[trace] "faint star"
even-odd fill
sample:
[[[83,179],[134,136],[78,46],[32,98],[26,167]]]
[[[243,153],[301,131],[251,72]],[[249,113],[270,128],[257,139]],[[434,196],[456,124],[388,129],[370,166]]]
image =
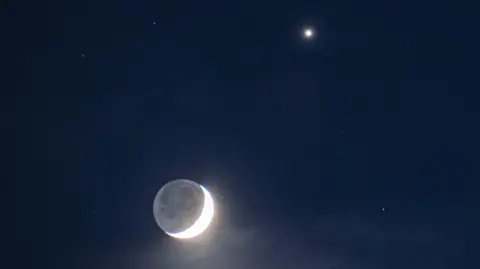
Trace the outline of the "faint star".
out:
[[[385,211],[385,207],[382,207],[382,211],[386,212]]]
[[[81,56],[83,58],[86,56],[82,53]]]
[[[155,23],[157,22],[153,21],[153,25],[157,24]]]

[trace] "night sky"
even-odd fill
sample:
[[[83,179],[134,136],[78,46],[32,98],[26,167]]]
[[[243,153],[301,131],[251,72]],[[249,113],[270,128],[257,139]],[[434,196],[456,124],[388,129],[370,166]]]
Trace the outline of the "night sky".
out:
[[[9,39],[15,42],[16,67],[21,71],[1,101],[14,109],[15,136],[15,187],[21,195],[14,206],[22,211],[17,240],[33,245],[34,251],[18,260],[34,268],[111,269],[410,269],[479,268],[474,253],[480,219],[475,197],[479,195],[478,178],[480,123],[478,75],[480,39],[475,17],[479,6],[437,1],[254,1],[156,1],[55,0],[49,1],[15,1],[2,23]],[[211,189],[221,213],[204,242],[180,243],[165,235],[157,226],[152,215],[153,198],[163,184],[177,178],[189,178]],[[302,39],[302,27],[313,26],[317,32],[311,40]]]

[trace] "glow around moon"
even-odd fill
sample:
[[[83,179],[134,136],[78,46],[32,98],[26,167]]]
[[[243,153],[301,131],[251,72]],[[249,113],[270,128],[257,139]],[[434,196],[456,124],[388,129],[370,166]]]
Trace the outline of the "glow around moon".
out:
[[[186,239],[195,237],[203,233],[207,229],[213,218],[214,214],[214,204],[213,199],[211,195],[205,187],[201,186],[204,196],[204,205],[200,216],[191,227],[181,232],[175,233],[166,233],[173,237],[180,239]]]

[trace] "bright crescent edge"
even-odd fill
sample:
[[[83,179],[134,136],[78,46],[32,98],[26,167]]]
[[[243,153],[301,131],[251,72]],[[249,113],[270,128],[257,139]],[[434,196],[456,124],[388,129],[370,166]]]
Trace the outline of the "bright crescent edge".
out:
[[[213,199],[211,195],[206,188],[200,185],[204,194],[205,199],[204,204],[201,215],[195,222],[192,226],[181,232],[175,233],[166,233],[169,235],[176,238],[181,239],[186,239],[195,237],[199,235],[205,231],[208,227],[212,220],[214,215],[214,204]]]

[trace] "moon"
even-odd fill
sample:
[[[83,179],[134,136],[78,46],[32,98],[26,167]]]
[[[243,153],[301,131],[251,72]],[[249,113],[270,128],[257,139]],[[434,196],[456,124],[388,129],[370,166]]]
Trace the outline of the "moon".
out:
[[[214,212],[214,206],[213,199],[211,195],[205,187],[201,186],[204,196],[204,204],[202,212],[200,216],[191,227],[181,232],[175,233],[166,233],[175,238],[183,239],[192,238],[197,236],[204,232],[207,229],[213,218]]]
[[[315,31],[313,27],[304,27],[302,30],[302,34],[303,38],[308,40],[313,39],[315,35]]]
[[[201,234],[209,227],[214,215],[214,202],[212,196],[206,188],[190,180],[182,179],[178,179],[167,183],[161,188],[155,197],[153,207],[153,214],[158,226],[169,236],[179,239],[187,239],[196,237]]]

